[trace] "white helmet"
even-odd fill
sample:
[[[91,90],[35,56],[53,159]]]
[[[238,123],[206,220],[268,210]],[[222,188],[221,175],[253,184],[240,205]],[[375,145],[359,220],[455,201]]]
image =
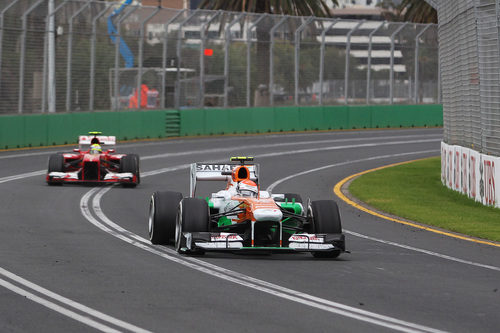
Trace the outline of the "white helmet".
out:
[[[238,193],[242,196],[249,197],[257,197],[258,193],[258,187],[256,183],[251,180],[246,180],[239,182],[237,189],[238,189]]]

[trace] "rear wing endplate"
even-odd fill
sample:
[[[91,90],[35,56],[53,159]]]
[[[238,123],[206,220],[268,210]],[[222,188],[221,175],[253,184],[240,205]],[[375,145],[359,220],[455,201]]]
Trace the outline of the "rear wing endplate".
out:
[[[243,164],[237,163],[218,163],[214,164],[206,163],[192,163],[190,169],[190,196],[193,197],[195,196],[196,187],[196,183],[198,180],[207,181],[227,181],[231,179],[231,171],[235,168]],[[259,164],[244,164],[245,168],[246,166],[250,172],[250,179],[253,181],[258,182]]]

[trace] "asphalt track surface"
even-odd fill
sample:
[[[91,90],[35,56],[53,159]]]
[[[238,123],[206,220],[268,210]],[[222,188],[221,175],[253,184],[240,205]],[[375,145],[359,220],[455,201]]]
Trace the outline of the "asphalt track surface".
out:
[[[261,165],[261,185],[276,193],[293,192],[312,199],[337,199],[332,188],[342,179],[357,172],[397,162],[439,155],[441,129],[354,131],[180,139],[118,144],[117,152],[140,154],[142,182],[136,189],[107,186],[65,185],[61,187],[48,187],[44,178],[49,153],[68,150],[72,147],[0,152],[1,229],[0,238],[0,332],[129,332],[224,332],[228,331],[269,332],[498,332],[500,325],[500,248],[456,239],[392,222],[367,214],[339,201],[343,224],[347,237],[347,248],[351,251],[334,260],[315,259],[309,254],[241,255],[216,253],[198,257],[179,256],[169,247],[151,245],[147,239],[147,222],[149,198],[155,190],[175,190],[187,195],[189,187],[188,163],[223,161],[234,155],[254,156]],[[202,191],[218,190],[224,184],[210,183]]]

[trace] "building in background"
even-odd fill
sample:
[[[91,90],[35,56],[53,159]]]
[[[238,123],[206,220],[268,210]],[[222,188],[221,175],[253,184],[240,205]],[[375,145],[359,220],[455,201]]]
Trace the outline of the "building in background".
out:
[[[142,2],[141,2],[143,6],[159,6],[159,5],[164,8],[181,9],[197,9],[202,0],[142,0]]]

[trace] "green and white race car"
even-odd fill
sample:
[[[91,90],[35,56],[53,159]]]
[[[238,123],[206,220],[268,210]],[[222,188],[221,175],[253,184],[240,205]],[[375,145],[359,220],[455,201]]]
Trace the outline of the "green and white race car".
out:
[[[231,159],[231,163],[221,164],[195,163],[191,165],[191,180],[190,197],[184,198],[180,192],[158,191],[153,194],[150,201],[149,228],[150,241],[154,244],[174,244],[179,253],[192,254],[201,254],[207,251],[254,252],[309,252],[319,258],[335,258],[345,251],[345,236],[342,232],[341,220],[337,204],[334,200],[303,201],[300,195],[291,193],[273,194],[259,189],[259,165],[252,163],[253,158],[237,157]],[[226,187],[204,199],[195,197],[197,181],[226,181]]]

